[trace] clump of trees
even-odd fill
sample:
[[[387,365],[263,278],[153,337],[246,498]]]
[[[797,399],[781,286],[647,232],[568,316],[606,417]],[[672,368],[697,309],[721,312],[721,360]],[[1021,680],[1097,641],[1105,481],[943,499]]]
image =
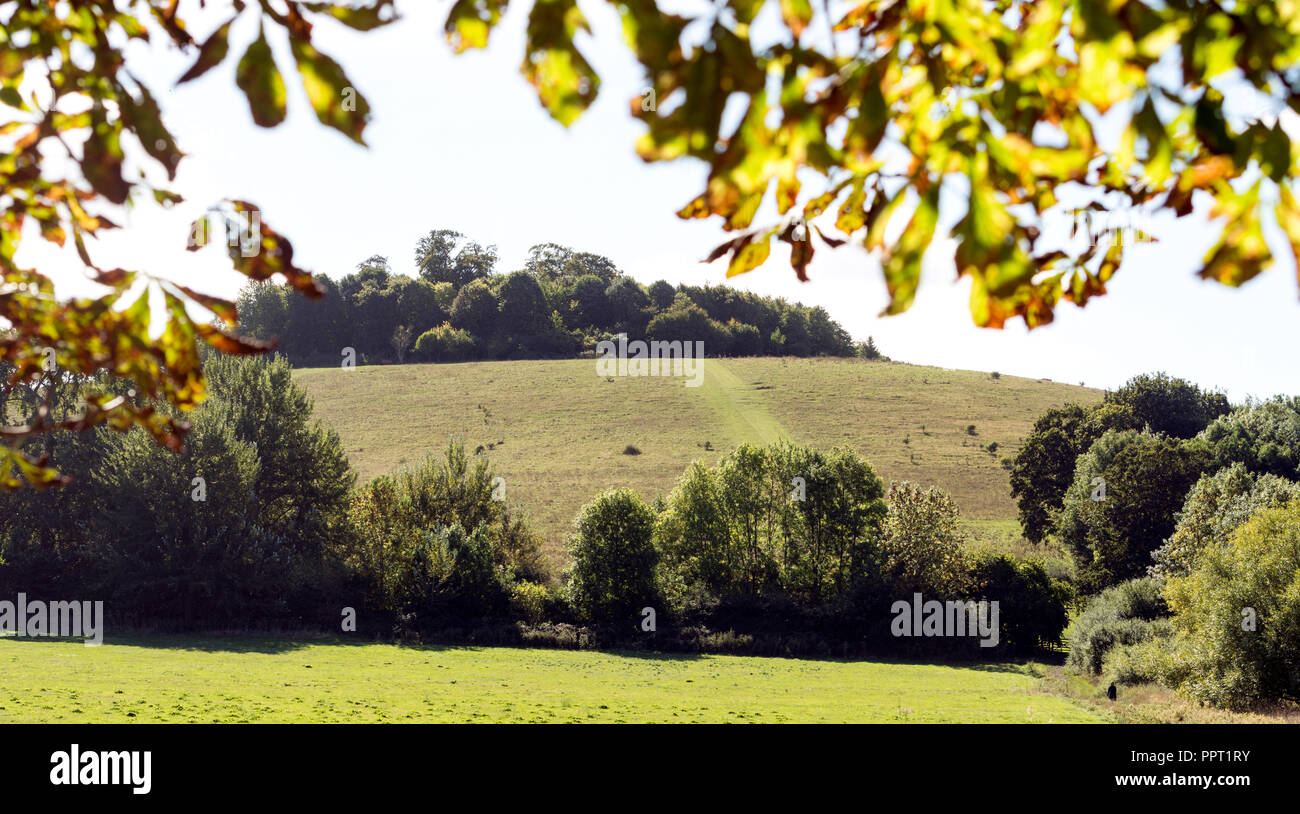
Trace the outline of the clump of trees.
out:
[[[1159,681],[1199,700],[1231,708],[1300,698],[1295,597],[1300,594],[1300,565],[1295,556],[1300,532],[1300,399],[1279,397],[1232,408],[1220,394],[1204,392],[1186,382],[1159,374],[1137,377],[1090,409],[1068,404],[1041,417],[1012,466],[1012,482],[1026,536],[1036,542],[1053,535],[1075,554],[1080,592],[1091,595],[1071,632],[1071,665],[1122,682]]]
[[[770,644],[774,652],[788,652],[812,640],[880,652],[940,651],[948,656],[979,651],[972,640],[922,640],[893,638],[889,629],[892,603],[920,591],[933,600],[996,600],[1003,604],[1000,638],[1003,649],[1026,652],[1058,643],[1066,622],[1070,589],[1035,563],[1023,563],[1004,556],[975,556],[967,552],[958,529],[956,504],[940,490],[901,483],[887,491],[871,466],[849,450],[821,451],[788,443],[764,447],[742,444],[713,467],[692,463],[670,495],[650,506],[625,489],[603,494],[581,512],[570,544],[574,559],[571,595],[588,619],[617,623],[631,631],[638,609],[656,607],[658,621],[679,632],[720,630]]]
[[[238,304],[242,334],[265,342],[278,337],[278,348],[296,364],[337,364],[343,347],[352,347],[363,361],[459,361],[467,359],[544,358],[568,357],[593,350],[597,342],[619,332],[646,339],[704,341],[707,353],[716,356],[788,355],[882,358],[872,342],[856,347],[848,333],[821,307],[809,308],[724,287],[672,286],[662,280],[646,287],[624,275],[606,258],[552,244],[534,245],[522,269],[501,274],[495,248],[483,246],[451,230],[433,230],[418,241],[415,251],[415,277],[394,273],[386,257],[372,256],[339,281],[321,277],[322,300],[309,305],[275,282],[254,283],[243,289]]]

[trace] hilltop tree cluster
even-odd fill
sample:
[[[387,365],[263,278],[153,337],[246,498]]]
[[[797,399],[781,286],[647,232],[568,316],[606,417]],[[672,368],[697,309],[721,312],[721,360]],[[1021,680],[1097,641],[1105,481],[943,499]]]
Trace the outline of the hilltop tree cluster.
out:
[[[419,240],[414,252],[415,277],[394,273],[387,258],[372,255],[339,281],[321,277],[322,301],[309,304],[275,283],[254,283],[244,290],[238,304],[243,334],[257,340],[279,339],[279,349],[295,363],[338,364],[343,348],[354,348],[360,361],[387,362],[571,357],[594,349],[597,342],[619,332],[645,339],[702,341],[710,356],[853,356],[859,353],[848,333],[821,307],[810,308],[719,286],[673,286],[661,280],[646,287],[624,274],[608,258],[552,244],[534,245],[522,269],[501,274],[495,247],[484,246],[450,230],[434,230]],[[873,342],[864,355],[879,357]]]

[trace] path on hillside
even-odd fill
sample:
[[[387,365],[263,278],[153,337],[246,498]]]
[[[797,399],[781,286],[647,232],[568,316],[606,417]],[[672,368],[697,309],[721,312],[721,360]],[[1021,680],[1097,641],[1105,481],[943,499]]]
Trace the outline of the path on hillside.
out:
[[[700,388],[696,388],[721,417],[730,436],[730,446],[745,442],[769,444],[784,438],[790,438],[791,434],[769,410],[765,396],[730,370],[722,360],[715,358],[708,358],[703,361],[704,373],[704,383]]]

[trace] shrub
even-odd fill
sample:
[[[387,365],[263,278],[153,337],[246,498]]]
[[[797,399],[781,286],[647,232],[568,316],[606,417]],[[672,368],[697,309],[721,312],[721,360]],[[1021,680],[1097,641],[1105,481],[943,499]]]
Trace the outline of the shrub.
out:
[[[1226,545],[1206,547],[1190,575],[1169,578],[1166,591],[1175,627],[1192,663],[1191,674],[1182,686],[1194,698],[1227,708],[1240,708],[1268,700],[1300,700],[1300,500],[1281,507],[1262,510],[1235,531]]]
[[[545,619],[550,594],[546,587],[536,583],[521,580],[510,587],[510,607],[512,615],[517,619],[532,624],[538,624]]]
[[[572,557],[570,590],[575,606],[589,618],[599,622],[616,622],[633,619],[640,608],[656,604],[659,594],[654,571],[659,557],[652,540],[655,518],[652,510],[634,491],[624,488],[604,492],[580,511],[569,544]]]
[[[413,347],[417,355],[427,360],[437,362],[451,362],[460,361],[470,358],[474,352],[474,340],[468,331],[454,328],[448,323],[444,323],[421,334]]]
[[[1162,582],[1152,578],[1141,578],[1128,581],[1104,590],[1090,599],[1083,612],[1071,627],[1069,635],[1069,664],[1076,669],[1096,674],[1101,672],[1106,654],[1117,645],[1129,645],[1166,635],[1171,631],[1167,620],[1157,621],[1168,615],[1168,608],[1162,595]]]

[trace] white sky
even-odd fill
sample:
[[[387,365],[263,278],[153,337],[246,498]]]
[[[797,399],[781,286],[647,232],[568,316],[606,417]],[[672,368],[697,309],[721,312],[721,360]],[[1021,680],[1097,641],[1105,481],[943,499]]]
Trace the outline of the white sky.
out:
[[[673,213],[702,189],[705,169],[694,162],[647,166],[632,150],[642,126],[629,116],[628,105],[644,86],[637,66],[624,48],[616,15],[606,4],[583,3],[595,33],[584,49],[603,80],[601,95],[584,117],[567,131],[548,117],[519,73],[525,7],[512,7],[486,51],[453,56],[440,31],[449,2],[399,2],[403,21],[363,35],[325,21],[316,26],[316,44],[341,62],[373,108],[365,150],[315,122],[295,74],[287,73],[289,117],[274,131],[256,128],[234,83],[234,63],[254,34],[245,19],[232,33],[231,58],[200,80],[168,91],[193,58],[168,51],[133,50],[136,69],[160,98],[166,121],[188,156],[173,187],[188,202],[167,213],[143,203],[125,217],[127,229],[90,245],[99,265],[142,268],[218,294],[233,295],[240,283],[217,247],[194,254],[184,252],[187,224],[209,204],[223,197],[240,197],[261,205],[268,223],[292,240],[298,265],[338,279],[371,254],[388,255],[395,271],[413,275],[412,248],[420,235],[434,228],[452,228],[500,250],[502,272],[518,268],[534,243],[553,242],[605,255],[641,282],[725,283],[725,259],[707,267],[697,262],[727,236],[715,221],[681,221]],[[949,242],[934,244],[914,307],[904,316],[877,318],[887,299],[878,264],[860,248],[819,249],[806,285],[796,281],[780,243],[766,265],[727,284],[825,308],[859,340],[873,335],[883,352],[900,361],[1011,374],[1112,388],[1138,373],[1162,370],[1229,393],[1232,398],[1300,392],[1295,357],[1300,338],[1300,299],[1294,267],[1280,240],[1272,240],[1279,263],[1241,290],[1199,281],[1192,273],[1219,231],[1199,214],[1179,221],[1169,218],[1147,227],[1162,242],[1133,248],[1106,295],[1082,310],[1062,303],[1055,324],[1028,333],[1020,322],[1002,331],[974,328],[968,309],[969,282],[955,282]],[[58,256],[31,233],[18,259],[55,276],[62,294],[84,290],[75,255]],[[206,14],[200,37],[226,13]]]

